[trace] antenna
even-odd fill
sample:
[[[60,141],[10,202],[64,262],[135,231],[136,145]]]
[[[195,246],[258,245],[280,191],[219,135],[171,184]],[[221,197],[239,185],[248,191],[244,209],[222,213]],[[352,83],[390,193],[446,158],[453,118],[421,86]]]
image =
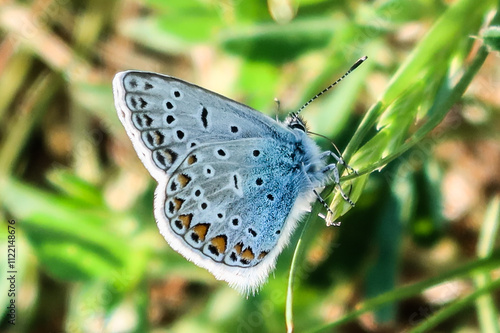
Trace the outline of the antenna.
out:
[[[355,62],[347,72],[341,77],[333,83],[317,94],[296,111],[294,114],[296,116],[305,108],[320,96],[327,92],[330,89],[341,81],[347,76],[364,62],[367,58],[367,56],[363,56]]]

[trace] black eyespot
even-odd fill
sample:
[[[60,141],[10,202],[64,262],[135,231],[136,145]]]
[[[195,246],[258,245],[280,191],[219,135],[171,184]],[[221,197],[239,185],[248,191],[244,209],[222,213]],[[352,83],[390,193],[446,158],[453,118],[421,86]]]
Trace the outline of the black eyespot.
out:
[[[204,128],[207,128],[208,126],[208,110],[204,107],[203,107],[201,115],[202,124]]]
[[[204,202],[201,204],[201,208],[204,210],[208,207],[207,203]]]
[[[149,144],[152,145],[153,145],[154,139],[152,135],[150,134],[152,133],[147,133],[146,138]]]
[[[191,235],[192,240],[196,242],[196,244],[199,240],[199,236],[197,235],[199,234],[193,233]]]
[[[175,226],[179,229],[182,229],[183,227],[182,222],[180,220],[176,220],[175,222]]]
[[[174,105],[169,101],[167,101],[166,104],[167,109],[169,109],[169,110],[174,108]]]
[[[240,225],[239,224],[239,219],[237,218],[233,218],[232,223],[234,226]]]
[[[267,197],[270,201],[274,201],[274,198],[272,194],[268,194]]]
[[[234,187],[237,189],[239,189],[238,184],[238,179],[236,175],[233,175]]]
[[[143,126],[148,127],[150,127],[153,121],[153,119],[147,115],[145,114],[141,116],[137,115],[136,114],[134,118],[136,123],[142,128]]]
[[[159,163],[165,167],[167,166],[166,163],[165,157],[159,152],[156,152],[156,158]]]
[[[226,152],[222,149],[220,149],[217,151],[218,155],[222,156],[226,156]]]
[[[137,102],[135,98],[131,98],[130,101],[132,105],[133,109],[136,109],[137,105]]]
[[[172,192],[176,191],[177,187],[177,185],[175,181],[172,181],[170,188]]]
[[[251,228],[249,228],[248,231],[253,237],[256,237],[257,236],[257,232],[255,231]]]
[[[179,91],[174,91],[174,97],[179,98],[181,95]]]
[[[208,168],[207,167],[206,172],[207,174],[211,174],[212,173],[212,169]]]
[[[201,191],[200,190],[196,190],[194,194],[195,194],[196,197],[199,197],[201,195]]]
[[[219,255],[219,251],[217,249],[214,245],[210,244],[208,247],[208,249],[211,253],[215,255]]]
[[[258,150],[254,150],[253,152],[253,156],[256,157],[258,157],[260,155],[260,151]]]
[[[233,133],[237,133],[239,130],[237,126],[231,126],[231,132]]]
[[[141,97],[140,96],[139,100],[141,104],[140,103],[140,108],[143,109],[149,104]]]
[[[236,255],[233,251],[230,256],[230,258],[234,263],[237,259]]]
[[[278,235],[281,233],[280,229],[279,231],[278,229],[275,233]]]
[[[260,186],[264,183],[263,182],[262,178],[257,178],[256,181],[256,185]]]
[[[179,130],[176,132],[177,137],[181,140],[183,139],[185,134],[184,133],[183,131]]]
[[[167,123],[170,124],[175,121],[175,119],[172,115],[168,115],[166,119]]]
[[[217,216],[219,219],[223,218],[223,214],[222,213],[218,213]]]
[[[140,127],[144,126],[143,125],[142,118],[138,116],[136,116],[133,118],[137,121],[136,122],[139,126]]]

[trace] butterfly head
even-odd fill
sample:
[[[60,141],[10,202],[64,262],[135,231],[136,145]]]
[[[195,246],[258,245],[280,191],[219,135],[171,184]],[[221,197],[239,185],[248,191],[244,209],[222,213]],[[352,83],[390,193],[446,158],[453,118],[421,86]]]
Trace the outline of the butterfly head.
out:
[[[285,125],[289,128],[293,130],[297,130],[302,132],[307,133],[307,126],[305,120],[301,117],[295,113],[291,113],[287,118],[285,121]]]

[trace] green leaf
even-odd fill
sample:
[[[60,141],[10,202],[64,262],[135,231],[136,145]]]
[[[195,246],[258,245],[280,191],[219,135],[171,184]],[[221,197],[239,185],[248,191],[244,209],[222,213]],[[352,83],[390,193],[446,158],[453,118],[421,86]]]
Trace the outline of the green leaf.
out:
[[[62,197],[30,186],[14,180],[10,179],[2,182],[0,188],[3,193],[10,193],[4,199],[3,204],[19,223],[19,227],[26,233],[31,243],[36,249],[37,256],[45,269],[58,278],[66,280],[86,280],[90,278],[104,275],[108,276],[123,268],[128,258],[130,248],[124,240],[117,237],[110,238],[109,222],[115,218],[112,213],[104,209],[71,199]]]
[[[187,40],[171,31],[165,30],[168,28],[161,25],[163,24],[158,17],[147,17],[143,18],[136,18],[123,21],[119,27],[121,33],[129,39],[140,45],[161,53],[176,55],[181,55],[187,53],[193,45],[192,41]]]
[[[491,1],[481,1],[461,0],[454,3],[439,19],[419,44],[394,75],[385,92],[380,100],[390,104],[393,101],[407,89],[416,78],[419,78],[422,71],[426,71],[429,66],[435,66],[447,63],[450,56],[456,51],[457,47],[456,36],[463,36],[471,33],[477,30],[483,18],[482,14],[491,5]],[[457,22],[462,22],[462,24],[457,24]]]
[[[331,19],[316,20],[301,20],[297,19],[286,25],[280,25],[276,23],[264,23],[247,27],[242,27],[227,29],[221,32],[220,39],[222,46],[227,52],[235,54],[254,61],[264,61],[277,64],[281,64],[290,61],[311,50],[323,48],[327,46],[337,26],[335,21]]]
[[[149,19],[150,22],[154,22],[153,26],[158,27],[160,33],[171,34],[178,37],[182,40],[193,42],[200,42],[208,40],[213,34],[215,29],[221,26],[222,22],[221,17],[223,6],[215,6],[218,4],[201,1],[192,0],[188,1],[182,0],[171,0],[167,2],[154,0],[148,0],[158,11],[153,14]],[[140,23],[137,27],[141,27]]]
[[[491,26],[481,31],[481,36],[484,42],[491,50],[496,51],[500,51],[500,26]]]
[[[84,203],[91,205],[103,205],[103,199],[101,191],[97,188],[68,170],[62,169],[54,169],[49,172],[47,176],[50,182],[59,189],[68,195]]]
[[[250,105],[256,109],[271,112],[276,110],[276,104],[274,103],[275,93],[280,72],[277,68],[267,63],[263,62],[246,61],[242,65],[239,81],[238,88],[245,92],[244,96],[247,96],[247,100],[244,100],[245,104]],[[273,105],[274,109],[269,106]]]
[[[378,228],[375,239],[375,250],[377,253],[377,259],[367,274],[365,286],[367,297],[374,297],[394,289],[398,278],[400,249],[404,228],[410,220],[415,202],[415,193],[413,175],[402,162],[397,169],[391,168],[398,175],[392,179],[390,192],[378,217],[376,217],[374,222]],[[395,320],[396,314],[396,305],[393,303],[388,303],[375,312],[376,318],[379,323],[386,323]]]

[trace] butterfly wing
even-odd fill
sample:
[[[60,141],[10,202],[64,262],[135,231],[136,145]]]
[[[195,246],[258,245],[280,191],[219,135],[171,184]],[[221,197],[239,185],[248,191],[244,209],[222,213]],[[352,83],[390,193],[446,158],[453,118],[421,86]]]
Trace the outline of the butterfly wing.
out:
[[[254,291],[264,282],[295,227],[298,216],[311,201],[310,185],[302,170],[297,168],[293,158],[296,148],[293,143],[296,138],[292,132],[270,118],[248,107],[201,88],[171,77],[150,73],[130,72],[118,73],[113,83],[116,108],[140,158],[158,183],[155,193],[155,216],[160,231],[172,248],[196,264],[207,269],[217,278],[244,292]]]
[[[219,279],[227,281],[232,286],[243,292],[255,291],[266,279],[270,270],[274,268],[277,257],[289,239],[299,217],[313,198],[308,195],[313,193],[302,173],[289,173],[286,164],[290,161],[285,158],[273,157],[279,151],[277,142],[271,139],[252,138],[231,141],[223,144],[205,144],[193,149],[173,172],[168,181],[159,184],[155,193],[155,216],[161,232],[173,248],[198,265],[207,269]],[[223,148],[224,156],[219,154]]]
[[[270,118],[249,107],[187,82],[168,76],[150,72],[132,71],[117,73],[113,81],[116,108],[120,119],[133,143],[135,149],[147,169],[156,180],[163,179],[170,169],[179,164],[179,157],[200,143],[221,142],[252,137],[270,137],[282,135],[285,129]]]

